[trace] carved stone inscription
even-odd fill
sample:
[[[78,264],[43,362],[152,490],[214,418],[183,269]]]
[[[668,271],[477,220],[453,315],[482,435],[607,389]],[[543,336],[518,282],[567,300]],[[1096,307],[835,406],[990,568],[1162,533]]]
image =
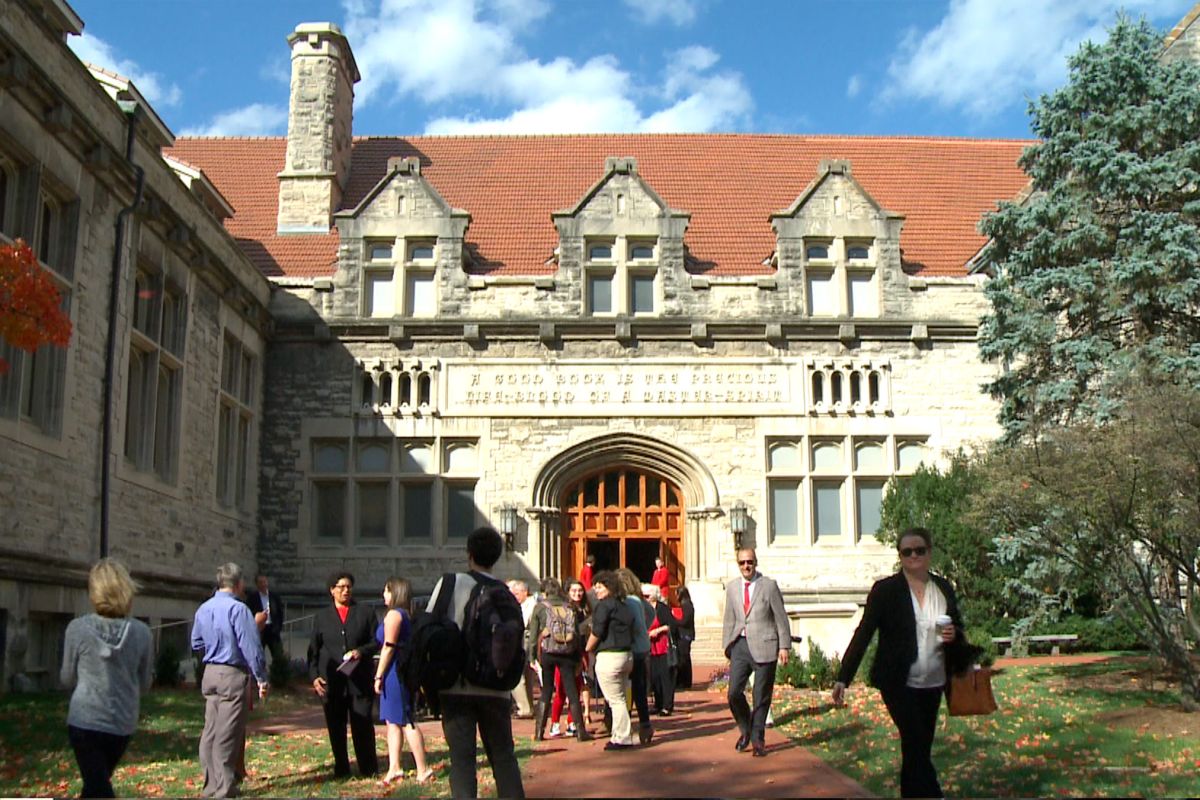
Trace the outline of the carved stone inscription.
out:
[[[444,361],[445,399],[443,413],[448,416],[702,416],[795,415],[803,413],[802,363],[794,362],[713,359],[709,361],[643,360],[632,362],[596,361],[548,362],[525,360]]]

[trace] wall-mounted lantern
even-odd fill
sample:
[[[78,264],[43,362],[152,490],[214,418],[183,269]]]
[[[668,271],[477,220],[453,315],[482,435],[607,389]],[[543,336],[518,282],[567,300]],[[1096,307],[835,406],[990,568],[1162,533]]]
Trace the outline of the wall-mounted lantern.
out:
[[[748,509],[744,501],[739,499],[732,504],[729,513],[729,522],[731,531],[734,537],[735,546],[740,549],[742,545],[742,539],[748,529]]]
[[[512,552],[515,548],[515,541],[518,524],[518,510],[516,506],[512,504],[504,504],[499,511],[499,522],[500,532],[504,539],[506,551]]]

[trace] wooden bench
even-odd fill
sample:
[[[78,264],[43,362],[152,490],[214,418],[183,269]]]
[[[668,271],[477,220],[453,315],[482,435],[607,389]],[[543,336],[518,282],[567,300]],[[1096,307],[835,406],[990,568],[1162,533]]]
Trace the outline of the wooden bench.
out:
[[[1049,643],[1051,647],[1051,655],[1060,655],[1060,646],[1078,641],[1078,634],[1047,634],[1024,637],[1029,644],[1038,644]],[[1008,658],[1012,653],[1013,637],[992,637],[992,643],[1005,648],[1003,655]]]

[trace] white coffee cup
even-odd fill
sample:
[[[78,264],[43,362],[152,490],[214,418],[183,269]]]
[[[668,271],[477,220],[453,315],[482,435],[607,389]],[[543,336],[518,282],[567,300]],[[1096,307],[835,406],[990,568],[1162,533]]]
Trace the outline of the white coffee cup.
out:
[[[948,615],[939,615],[935,620],[935,624],[937,628],[939,635],[943,633],[947,629],[953,628],[953,619]]]

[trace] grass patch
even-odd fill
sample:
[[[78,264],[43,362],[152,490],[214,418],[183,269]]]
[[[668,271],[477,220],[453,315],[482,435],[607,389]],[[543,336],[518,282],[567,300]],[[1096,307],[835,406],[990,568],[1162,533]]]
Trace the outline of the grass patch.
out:
[[[308,714],[320,730],[283,730],[274,734],[251,734],[247,746],[247,780],[242,789],[247,797],[337,797],[344,796],[449,797],[448,756],[438,721],[422,722],[430,763],[438,772],[433,782],[419,787],[414,777],[386,789],[375,779],[332,780],[332,761],[317,702],[308,692],[279,692],[252,712],[251,720],[263,719],[274,727],[287,728],[283,723]],[[140,726],[112,780],[117,796],[160,797],[199,796],[203,782],[197,755],[199,738],[203,727],[204,702],[195,689],[157,689],[143,697]],[[82,785],[66,733],[67,694],[54,693],[27,695],[5,695],[0,698],[0,797],[45,796],[77,796]],[[479,792],[483,795],[495,795],[495,785],[480,748]],[[523,765],[532,753],[532,741],[518,736],[516,743],[518,759]],[[386,744],[381,729],[377,741],[381,768],[387,769]],[[411,756],[405,747],[406,760],[411,774]]]
[[[946,718],[943,705],[932,755],[945,793],[952,796],[1129,796],[1194,797],[1200,765],[1200,715],[1179,711],[1177,687],[1150,672],[1145,658],[1122,657],[1082,665],[1009,667],[993,680],[1000,710],[989,717]],[[877,691],[856,682],[845,709],[832,709],[828,695],[777,686],[773,709],[776,728],[882,797],[898,795],[899,739]]]

